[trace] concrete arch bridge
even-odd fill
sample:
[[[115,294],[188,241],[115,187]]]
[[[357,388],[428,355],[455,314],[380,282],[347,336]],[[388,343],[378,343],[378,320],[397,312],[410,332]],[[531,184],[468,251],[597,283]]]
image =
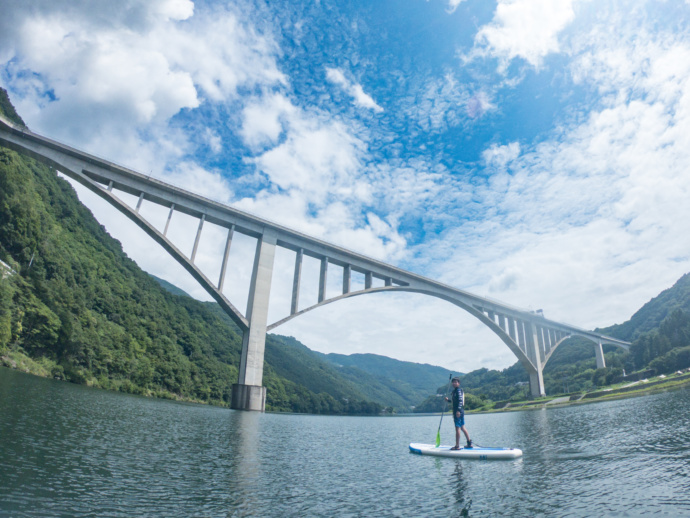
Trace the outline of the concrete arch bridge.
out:
[[[472,315],[494,332],[515,355],[530,374],[530,389],[533,396],[544,396],[543,368],[557,347],[568,337],[581,336],[593,340],[598,369],[605,366],[602,344],[611,344],[627,349],[630,343],[597,333],[547,319],[540,315],[470,293],[311,237],[138,173],[36,134],[0,116],[0,144],[45,163],[85,186],[122,212],[158,243],[190,273],[232,318],[244,333],[238,383],[233,385],[231,408],[264,411],[266,390],[262,382],[266,333],[289,320],[323,305],[349,297],[385,291],[399,291],[421,293],[450,302]],[[246,310],[242,311],[233,305],[224,294],[224,282],[233,236],[238,233],[253,237],[257,241]],[[268,308],[277,246],[295,252],[290,315],[278,321],[268,323]],[[194,262],[205,222],[228,229],[218,281],[208,278]],[[199,221],[192,252],[188,257],[167,237],[172,217],[178,211]],[[303,308],[299,301],[304,256],[320,261],[318,298],[315,304]],[[143,202],[157,204],[168,209],[167,221],[163,229],[158,229],[139,212]],[[327,280],[331,264],[342,268],[342,290],[335,296],[327,296]],[[138,200],[135,207],[131,207],[115,194],[114,190],[134,195]],[[364,277],[363,289],[353,289],[352,278],[354,272]]]

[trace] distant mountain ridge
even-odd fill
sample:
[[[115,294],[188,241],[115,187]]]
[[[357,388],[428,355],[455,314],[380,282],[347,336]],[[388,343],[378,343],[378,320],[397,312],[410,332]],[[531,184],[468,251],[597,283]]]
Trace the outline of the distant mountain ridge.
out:
[[[447,369],[437,366],[397,360],[385,356],[367,353],[358,353],[347,355],[332,353],[327,354],[315,353],[335,366],[342,375],[354,381],[361,382],[366,380],[369,386],[373,387],[379,384],[384,386],[387,393],[398,394],[406,406],[412,407],[418,405],[430,394],[435,393],[437,387],[442,384],[447,384],[450,374],[462,375],[462,373],[452,373]]]
[[[331,353],[326,354],[311,350],[293,337],[271,334],[266,344],[265,360],[275,371],[277,375],[290,380],[316,393],[327,393],[336,398],[351,397],[356,396],[399,411],[406,411],[410,410],[436,391],[439,385],[446,384],[451,372],[444,368],[427,364],[401,361],[377,354],[357,354],[347,355]],[[151,275],[161,286],[172,294],[189,297],[187,293],[167,281]]]
[[[266,344],[265,361],[270,365],[277,375],[298,384],[315,393],[327,393],[337,399],[356,397],[360,399],[372,401],[389,408],[404,412],[412,409],[435,391],[440,384],[446,384],[451,372],[443,367],[396,360],[385,356],[372,354],[357,354],[347,355],[331,353],[326,354],[311,350],[293,337],[271,334]],[[151,275],[163,288],[174,295],[190,297],[187,293],[169,282]],[[216,305],[210,301],[208,305]]]
[[[190,295],[180,288],[169,282],[163,279],[149,273],[150,276],[162,287],[167,291],[174,295],[183,296],[192,298]]]
[[[645,304],[626,322],[598,330],[611,336],[628,341],[633,341],[641,335],[658,327],[665,318],[678,309],[690,313],[690,273],[686,273],[671,287],[665,290]]]

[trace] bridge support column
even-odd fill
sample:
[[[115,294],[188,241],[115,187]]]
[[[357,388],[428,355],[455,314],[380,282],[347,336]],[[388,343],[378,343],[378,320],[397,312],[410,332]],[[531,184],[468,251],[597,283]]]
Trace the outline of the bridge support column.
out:
[[[602,344],[603,343],[599,342],[594,345],[595,349],[597,369],[604,368],[606,367],[605,360],[603,352]]]
[[[238,410],[253,410],[263,412],[265,411],[266,387],[240,384],[233,384],[231,398],[231,408]]]
[[[537,327],[532,323],[525,322],[525,332],[527,340],[527,352],[530,360],[535,368],[535,370],[530,372],[530,388],[532,397],[541,397],[545,396],[545,392],[543,378],[543,369],[541,360],[541,356],[539,348],[539,341],[537,331]]]
[[[249,323],[249,329],[244,332],[238,382],[232,386],[231,408],[239,410],[246,410],[265,411],[265,404],[266,390],[262,384],[265,344],[269,299],[277,238],[276,233],[267,231],[258,241],[249,293],[247,312],[247,319]]]

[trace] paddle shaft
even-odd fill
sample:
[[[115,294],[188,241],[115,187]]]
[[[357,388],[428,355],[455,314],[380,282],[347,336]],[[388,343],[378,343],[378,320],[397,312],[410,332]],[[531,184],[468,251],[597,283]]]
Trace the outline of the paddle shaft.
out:
[[[446,390],[444,396],[444,407],[442,413],[441,411],[441,416],[439,425],[437,433],[437,437],[439,436],[443,417],[447,407],[447,402],[445,399],[447,396],[451,381],[452,377],[452,373],[449,374],[449,379]]]

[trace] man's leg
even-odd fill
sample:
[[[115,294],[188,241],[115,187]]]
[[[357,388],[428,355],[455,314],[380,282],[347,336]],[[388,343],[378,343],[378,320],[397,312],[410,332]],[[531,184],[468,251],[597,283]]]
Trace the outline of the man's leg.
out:
[[[457,433],[456,434],[456,443],[459,444],[460,435],[460,431],[461,429],[466,438],[468,446],[469,445],[471,445],[471,440],[469,434],[464,425],[460,428],[456,428]]]
[[[460,446],[460,436],[461,428],[459,427],[455,427],[456,437],[455,447],[456,446],[458,449]]]

